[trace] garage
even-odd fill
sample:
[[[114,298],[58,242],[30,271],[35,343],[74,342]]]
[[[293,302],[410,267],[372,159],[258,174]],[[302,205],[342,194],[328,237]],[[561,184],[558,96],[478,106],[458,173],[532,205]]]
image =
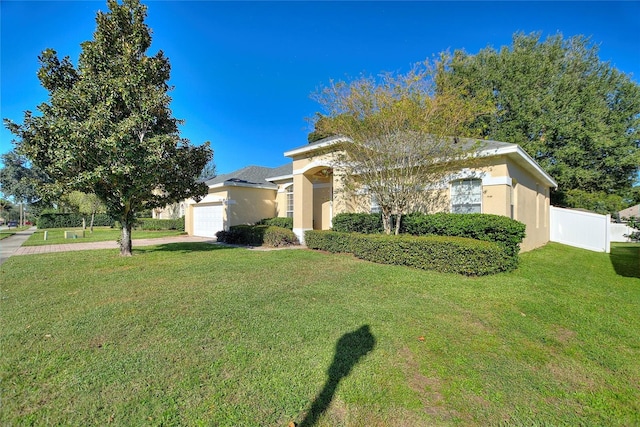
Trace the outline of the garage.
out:
[[[215,234],[219,231],[224,230],[223,208],[222,204],[215,205],[195,206],[193,208],[193,235],[203,237],[215,237]]]

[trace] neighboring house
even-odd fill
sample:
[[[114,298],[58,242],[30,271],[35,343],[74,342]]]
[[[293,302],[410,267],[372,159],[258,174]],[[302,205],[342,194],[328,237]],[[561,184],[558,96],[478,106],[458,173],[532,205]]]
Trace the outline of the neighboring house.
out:
[[[177,219],[185,216],[186,204],[185,200],[180,202],[168,205],[163,208],[156,208],[152,210],[152,218],[157,219]]]
[[[263,218],[279,216],[293,218],[294,233],[304,242],[304,231],[314,229],[330,229],[334,215],[344,212],[378,212],[377,202],[366,194],[366,188],[354,195],[343,192],[340,178],[341,168],[331,147],[345,140],[339,137],[331,137],[284,152],[293,162],[275,169],[251,166],[229,174],[219,176],[205,183],[210,186],[208,195],[198,203],[188,199],[185,223],[187,232],[191,235],[214,237],[216,232],[240,224],[251,224]],[[524,252],[549,242],[549,197],[551,188],[557,187],[556,182],[528,155],[518,145],[494,141],[484,141],[478,156],[484,159],[477,168],[460,170],[438,183],[424,183],[428,191],[440,191],[440,206],[431,206],[427,211],[476,212],[503,215],[523,222],[526,226],[526,237],[521,246]]]
[[[640,216],[640,204],[634,206],[632,206],[623,210],[621,210],[618,214],[620,219],[623,220],[626,218],[634,217],[639,218]]]

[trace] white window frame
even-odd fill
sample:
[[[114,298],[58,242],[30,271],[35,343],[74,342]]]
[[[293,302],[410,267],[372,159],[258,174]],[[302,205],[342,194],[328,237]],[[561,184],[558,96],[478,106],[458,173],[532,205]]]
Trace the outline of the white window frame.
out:
[[[482,202],[482,179],[474,178],[464,178],[456,180],[450,182],[450,212],[455,213],[482,213],[483,209]],[[466,183],[471,186],[471,192],[463,193],[457,193],[460,191],[460,187]],[[467,199],[471,199],[471,202],[459,201],[455,199],[459,197],[466,197]]]
[[[371,194],[370,197],[370,213],[373,214],[377,214],[381,213],[381,208],[375,195]]]
[[[290,184],[285,188],[286,192],[286,216],[290,218],[293,218],[294,214],[294,199],[293,184]]]

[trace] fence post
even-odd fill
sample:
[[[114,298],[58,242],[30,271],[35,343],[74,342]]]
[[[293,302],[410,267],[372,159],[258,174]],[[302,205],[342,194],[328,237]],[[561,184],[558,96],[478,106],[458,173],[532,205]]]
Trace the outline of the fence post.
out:
[[[605,253],[610,253],[611,235],[611,215],[607,213],[606,217],[605,234]]]

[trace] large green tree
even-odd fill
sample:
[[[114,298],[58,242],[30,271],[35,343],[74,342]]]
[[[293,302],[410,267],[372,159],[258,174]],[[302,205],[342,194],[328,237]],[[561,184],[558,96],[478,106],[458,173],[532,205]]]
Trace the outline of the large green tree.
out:
[[[552,196],[553,203],[569,205],[583,199],[580,192],[596,194],[604,200],[612,193],[628,199],[637,176],[640,163],[640,86],[610,64],[599,59],[597,46],[581,35],[565,39],[559,34],[542,40],[540,34],[519,34],[514,35],[512,45],[503,47],[498,51],[489,46],[474,55],[457,50],[447,71],[453,76],[471,82],[472,96],[478,91],[490,91],[496,110],[495,114],[480,117],[476,123],[483,131],[483,137],[497,140],[518,143],[555,178],[559,186]]]
[[[38,188],[38,184],[45,180],[45,176],[35,168],[31,167],[26,157],[19,154],[14,151],[10,151],[0,156],[3,166],[0,170],[0,191],[6,196],[12,197],[16,203],[30,203],[39,199]]]
[[[96,194],[105,205],[108,213],[122,225],[122,232],[120,241],[121,255],[131,255],[131,229],[137,212],[175,202],[186,197],[198,198],[206,193],[208,187],[195,181],[212,155],[208,142],[199,147],[180,137],[178,129],[180,121],[171,116],[169,91],[170,63],[161,50],[151,57],[146,54],[151,44],[151,31],[145,23],[146,7],[137,0],[125,0],[120,4],[115,0],[108,0],[108,13],[99,12],[96,17],[97,27],[92,40],[83,43],[77,67],[66,57],[60,60],[54,50],[46,49],[39,58],[41,67],[38,73],[42,86],[49,91],[49,100],[38,106],[39,116],[27,111],[22,125],[5,120],[7,126],[17,137],[17,149],[34,164],[46,172],[53,182],[42,187],[49,193],[60,194],[75,190]]]
[[[308,140],[313,141],[317,135],[338,135],[345,138],[334,156],[343,173],[340,177],[345,191],[360,192],[365,188],[380,206],[385,232],[398,234],[402,215],[419,208],[425,210],[442,202],[442,193],[428,187],[429,183],[435,184],[454,171],[475,162],[474,154],[479,147],[478,142],[458,140],[459,136],[473,136],[469,130],[473,121],[479,116],[491,112],[492,108],[480,97],[467,97],[468,89],[461,79],[454,80],[437,73],[449,60],[445,57],[438,61],[418,63],[407,73],[387,73],[379,78],[364,76],[348,81],[333,81],[312,96],[323,107],[324,113],[316,115],[315,132]],[[392,222],[392,215],[396,216],[395,228]]]
[[[10,151],[0,156],[3,166],[0,170],[0,191],[6,196],[12,198],[14,202],[20,204],[20,221],[22,226],[24,222],[24,204],[32,205],[41,201],[40,189],[43,183],[47,182],[47,176],[39,169],[29,163],[28,159],[24,156],[19,154],[14,151]]]

